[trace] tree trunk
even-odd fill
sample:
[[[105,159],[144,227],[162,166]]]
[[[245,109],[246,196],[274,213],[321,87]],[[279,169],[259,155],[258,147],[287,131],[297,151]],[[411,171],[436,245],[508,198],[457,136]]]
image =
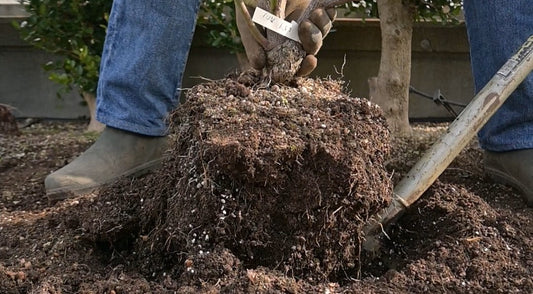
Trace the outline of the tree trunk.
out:
[[[409,124],[408,115],[409,90],[411,66],[411,46],[414,11],[409,5],[397,0],[377,0],[380,17],[380,22],[382,41],[381,58],[378,76],[369,79],[370,99],[381,107],[388,122],[390,130],[395,135],[402,136],[411,134],[411,128]]]
[[[92,94],[83,91],[82,95],[88,106],[90,113],[90,120],[89,124],[87,128],[87,131],[100,133],[101,132],[102,132],[105,127],[105,125],[96,120],[96,97]]]

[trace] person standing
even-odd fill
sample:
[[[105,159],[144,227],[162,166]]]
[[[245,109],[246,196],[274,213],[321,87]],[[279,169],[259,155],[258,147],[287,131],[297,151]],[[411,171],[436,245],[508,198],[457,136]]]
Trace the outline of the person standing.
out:
[[[530,73],[522,83],[478,133],[479,143],[484,152],[484,162],[485,172],[492,178],[498,182],[508,184],[518,189],[529,206],[533,206],[533,74]],[[533,33],[533,2],[529,0],[516,0],[512,1],[498,0],[464,0],[464,7],[466,24],[470,46],[471,61],[476,92],[480,90],[491,78],[497,71]]]

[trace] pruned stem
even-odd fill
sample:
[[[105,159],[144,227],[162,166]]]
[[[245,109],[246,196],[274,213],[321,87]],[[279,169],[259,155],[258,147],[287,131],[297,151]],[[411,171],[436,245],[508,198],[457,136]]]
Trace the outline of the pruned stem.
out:
[[[235,0],[238,5],[237,6],[241,11],[252,35],[261,46],[266,50],[268,50],[277,45],[272,43],[262,34],[253,22],[248,10],[246,6],[245,0]],[[353,2],[353,0],[312,0],[304,12],[297,21],[300,23],[305,19],[309,17],[311,11],[319,7],[329,8],[337,6],[342,5],[349,2]],[[277,16],[281,18],[285,18],[285,9],[287,0],[269,0],[270,7],[265,7],[275,14]],[[257,1],[247,1],[252,2],[257,6]]]
[[[258,29],[253,22],[245,3],[244,0],[235,0],[238,5],[237,6],[241,11],[243,16],[250,31],[252,35],[259,44],[266,50],[270,47],[270,43],[267,39]]]
[[[263,75],[276,83],[285,83],[293,79],[297,73],[303,60],[307,55],[302,45],[279,34],[266,30],[266,38],[254,24],[245,3],[250,3],[250,0],[235,0],[239,9],[240,9],[251,34],[260,45],[264,48],[266,55],[266,64],[263,70]],[[287,0],[255,0],[254,3],[256,8],[258,7],[274,13],[278,18],[285,19],[286,10]],[[308,18],[311,12],[315,9],[321,7],[327,8],[349,2],[351,0],[311,0],[311,1],[298,20],[299,23]]]

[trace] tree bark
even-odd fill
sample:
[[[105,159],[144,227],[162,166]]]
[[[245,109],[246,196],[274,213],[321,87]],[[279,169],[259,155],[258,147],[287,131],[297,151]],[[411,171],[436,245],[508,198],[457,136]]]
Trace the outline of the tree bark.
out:
[[[411,134],[411,128],[409,124],[408,115],[409,90],[411,67],[411,47],[414,11],[409,5],[397,0],[377,0],[380,17],[381,36],[382,38],[381,58],[378,76],[369,79],[370,99],[381,107],[388,122],[391,132],[395,135],[403,136]]]
[[[87,128],[87,131],[95,132],[99,133],[102,132],[105,127],[105,125],[96,120],[96,97],[92,94],[83,91],[82,95],[88,106],[90,114],[90,120],[89,124]]]

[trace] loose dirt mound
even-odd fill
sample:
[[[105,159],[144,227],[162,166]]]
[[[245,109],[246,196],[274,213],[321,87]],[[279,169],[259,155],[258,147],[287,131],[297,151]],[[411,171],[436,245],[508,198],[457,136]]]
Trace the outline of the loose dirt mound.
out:
[[[180,178],[177,174],[173,179],[168,168],[163,182],[161,171],[143,178],[129,179],[111,186],[104,191],[53,204],[44,200],[43,178],[49,172],[60,167],[86,149],[95,138],[83,133],[86,124],[37,123],[21,130],[21,136],[0,136],[0,293],[249,293],[530,293],[533,286],[531,275],[533,268],[533,212],[512,189],[492,182],[483,176],[482,153],[475,141],[466,148],[438,180],[390,230],[382,248],[375,256],[367,256],[361,264],[361,277],[350,276],[338,283],[312,281],[296,278],[282,267],[253,266],[246,258],[224,246],[215,246],[209,255],[182,250],[159,250],[158,235],[149,228],[163,227],[164,216],[148,215],[147,210],[159,193],[170,201],[160,201],[157,212],[169,211],[165,206],[172,201],[171,194]],[[393,140],[391,154],[386,157],[386,168],[392,176],[392,181],[397,182],[436,138],[445,132],[446,125],[414,124],[414,137]],[[167,163],[166,168],[178,163],[176,158]]]
[[[133,225],[140,222],[146,241],[139,245],[138,251],[147,256],[164,254],[164,262],[182,265],[187,262],[186,271],[200,275],[197,260],[214,253],[215,248],[227,248],[247,269],[261,266],[277,269],[292,276],[317,281],[335,281],[354,274],[358,270],[361,240],[361,228],[372,215],[388,204],[392,187],[383,162],[390,149],[388,133],[379,108],[365,99],[352,98],[342,93],[339,82],[307,79],[299,79],[294,86],[265,86],[257,84],[250,75],[201,84],[189,91],[188,100],[172,116],[175,140],[164,168],[151,178],[149,186],[137,192],[141,195],[143,203],[135,213],[129,205],[116,213],[98,217],[99,222],[115,215],[140,216],[131,221],[133,230],[139,229]],[[102,239],[117,243],[124,235],[125,231],[102,231],[99,223],[88,231]],[[119,217],[115,222],[117,226],[126,222]],[[179,256],[171,255],[175,252],[181,252]]]

